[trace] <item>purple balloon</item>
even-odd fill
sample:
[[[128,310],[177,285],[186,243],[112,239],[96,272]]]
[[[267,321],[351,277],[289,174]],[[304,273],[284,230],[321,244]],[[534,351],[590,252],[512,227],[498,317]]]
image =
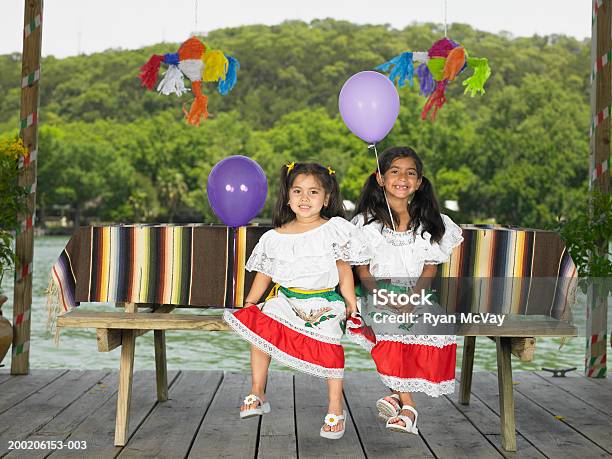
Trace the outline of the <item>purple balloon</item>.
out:
[[[214,212],[225,225],[232,227],[246,226],[263,208],[267,194],[267,180],[264,172],[257,162],[245,156],[237,155],[223,159],[215,165],[208,176],[207,187],[208,200]]]
[[[383,74],[373,71],[364,71],[351,76],[342,87],[339,97],[339,107],[340,113],[347,127],[357,136],[368,143],[376,143],[383,139],[391,130],[399,113],[400,103],[399,96],[393,82]]]

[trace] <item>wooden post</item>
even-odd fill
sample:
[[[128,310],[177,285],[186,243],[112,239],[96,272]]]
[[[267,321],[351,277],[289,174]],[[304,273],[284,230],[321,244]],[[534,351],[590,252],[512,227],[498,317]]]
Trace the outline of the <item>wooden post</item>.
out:
[[[116,420],[114,446],[125,446],[128,438],[129,430],[129,413],[132,388],[135,346],[136,332],[131,330],[122,330],[122,340],[119,377],[118,388]],[[138,313],[136,303],[125,303],[125,313]]]
[[[156,371],[157,395],[158,401],[168,401],[168,395],[167,372],[165,330],[155,330],[154,333],[155,355]]]
[[[21,226],[16,235],[16,252],[13,315],[13,335],[11,369],[11,374],[29,374],[30,317],[32,292],[33,254],[36,180],[36,162],[38,142],[38,113],[43,4],[43,0],[25,0],[23,47],[22,62],[22,81],[20,123],[20,135],[29,154],[20,165],[19,184],[29,190],[27,201],[27,215],[20,215]]]
[[[609,193],[610,171],[610,115],[612,100],[612,57],[610,53],[612,49],[612,0],[593,0],[592,44],[591,49],[592,71],[591,110],[592,120],[591,125],[589,181],[589,188],[591,192]],[[606,368],[607,298],[597,292],[594,287],[590,286],[588,292],[586,340],[585,373],[590,377],[606,377]],[[599,255],[606,253],[608,241],[602,239],[599,243]]]
[[[459,398],[459,402],[464,405],[468,405],[470,400],[472,379],[475,348],[476,336],[464,336],[463,353],[461,373],[460,391]]]
[[[511,338],[507,337],[496,337],[498,380],[499,398],[501,433],[501,443],[504,450],[513,452],[517,449],[516,442],[515,417],[514,407],[513,390],[511,363]]]

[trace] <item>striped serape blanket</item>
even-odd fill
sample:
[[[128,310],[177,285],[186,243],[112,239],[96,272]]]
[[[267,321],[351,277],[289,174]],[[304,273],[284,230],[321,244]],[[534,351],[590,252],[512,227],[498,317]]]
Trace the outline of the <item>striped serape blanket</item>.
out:
[[[495,225],[462,225],[464,241],[453,252],[449,261],[440,267],[434,286],[438,291],[440,304],[449,312],[485,312],[526,315],[541,315],[567,320],[574,302],[577,283],[577,270],[560,236],[556,232]]]
[[[124,302],[179,305],[183,307],[240,307],[255,275],[244,270],[245,262],[262,234],[268,230],[270,226],[252,226],[235,229],[210,225],[124,225],[83,227],[73,235],[52,268],[48,303],[50,328],[54,328],[56,315],[70,310],[83,302],[117,303]],[[449,312],[486,312],[548,315],[556,318],[567,317],[575,287],[576,269],[559,236],[555,232],[495,226],[462,225],[464,242],[455,249],[449,261],[438,268],[438,278],[434,283],[439,303]]]
[[[106,303],[119,303],[124,302],[179,305],[183,307],[240,307],[255,275],[244,270],[247,258],[262,234],[270,228],[253,226],[234,229],[223,226],[201,225],[124,225],[82,227],[71,237],[52,269],[48,297],[49,328],[53,329],[57,315],[70,310],[83,302]]]

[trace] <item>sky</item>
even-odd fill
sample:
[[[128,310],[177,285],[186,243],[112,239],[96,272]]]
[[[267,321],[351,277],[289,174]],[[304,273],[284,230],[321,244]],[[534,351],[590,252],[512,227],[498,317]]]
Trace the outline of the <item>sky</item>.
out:
[[[183,42],[193,31],[205,32],[220,28],[252,24],[277,24],[288,19],[300,19],[306,21],[318,18],[331,18],[348,20],[356,23],[389,24],[396,28],[402,28],[415,22],[444,22],[445,2],[448,25],[455,22],[468,24],[478,29],[494,33],[505,31],[517,36],[563,34],[583,39],[591,36],[591,0],[443,0],[227,0],[223,1],[197,0],[44,0],[42,54],[60,57],[97,52],[112,48],[134,49],[164,41]],[[22,51],[22,37],[24,0],[0,0],[0,55]]]

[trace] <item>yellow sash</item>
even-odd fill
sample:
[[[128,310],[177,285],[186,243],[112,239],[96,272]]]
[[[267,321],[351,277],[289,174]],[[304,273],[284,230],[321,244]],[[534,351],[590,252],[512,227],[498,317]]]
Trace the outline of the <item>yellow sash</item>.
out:
[[[302,294],[313,294],[329,292],[334,290],[334,288],[330,288],[317,290],[309,290],[294,288],[287,288],[287,290],[297,293]],[[270,299],[278,296],[278,291],[280,287],[280,284],[276,283],[266,298],[266,301]]]

